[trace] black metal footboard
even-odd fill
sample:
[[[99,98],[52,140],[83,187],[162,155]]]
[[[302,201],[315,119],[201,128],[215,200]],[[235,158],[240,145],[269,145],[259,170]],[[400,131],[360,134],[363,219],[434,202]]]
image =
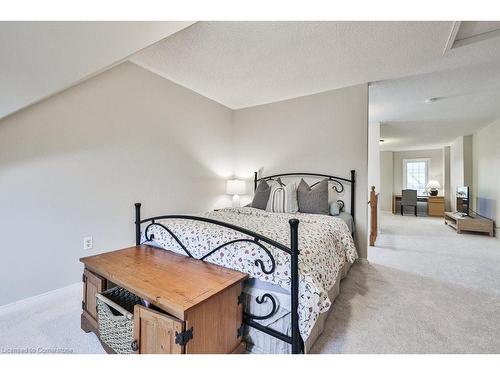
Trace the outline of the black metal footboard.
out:
[[[255,259],[255,265],[259,267],[264,274],[274,274],[276,263],[273,254],[265,245],[269,245],[289,255],[291,260],[290,273],[291,291],[291,336],[257,323],[258,321],[270,318],[277,313],[277,304],[272,294],[266,293],[256,298],[256,303],[261,304],[267,301],[271,302],[272,308],[270,312],[263,316],[259,316],[245,312],[244,317],[245,324],[285,342],[291,345],[292,354],[304,353],[304,344],[299,331],[299,316],[298,312],[299,298],[299,281],[298,262],[299,258],[298,241],[298,231],[299,219],[289,219],[290,231],[290,248],[262,235],[238,226],[204,217],[185,215],[167,215],[141,219],[141,203],[135,203],[136,244],[139,245],[141,241],[141,225],[148,223],[144,230],[145,237],[147,241],[153,240],[153,234],[150,233],[150,229],[155,226],[160,227],[170,235],[189,257],[193,257],[190,251],[168,227],[158,222],[158,220],[181,219],[210,223],[231,229],[248,237],[229,241],[211,250],[198,259],[204,260],[213,254],[231,244],[242,242],[249,242],[254,244],[264,251],[270,261],[271,266],[266,268],[263,261],[259,259]],[[275,174],[259,178],[256,171],[254,175],[254,190],[260,181],[268,182],[279,178],[298,177],[317,178],[321,180],[327,179],[336,193],[343,194],[345,190],[344,184],[350,184],[350,212],[354,223],[355,211],[355,193],[356,177],[355,170],[351,170],[348,178],[322,174],[304,172]],[[340,199],[337,201],[341,210],[345,210],[345,202]],[[319,181],[310,186],[315,186]]]
[[[167,226],[156,221],[161,220],[180,219],[205,222],[217,225],[233,230],[249,237],[233,240],[216,247],[197,259],[204,260],[213,254],[231,244],[242,242],[248,242],[254,244],[264,251],[270,261],[271,266],[267,268],[261,259],[255,259],[255,265],[260,267],[261,271],[268,275],[274,273],[276,264],[273,254],[265,245],[269,245],[288,254],[291,258],[290,274],[291,282],[291,332],[290,336],[260,324],[257,321],[269,318],[277,313],[277,304],[273,296],[267,293],[256,298],[257,303],[261,304],[268,300],[272,303],[272,310],[264,316],[259,316],[244,312],[244,320],[245,324],[274,337],[291,345],[291,350],[293,354],[303,353],[303,341],[300,334],[298,307],[299,282],[298,261],[299,256],[298,243],[298,230],[299,220],[290,218],[290,247],[286,246],[260,234],[238,226],[204,217],[185,215],[167,215],[141,219],[141,203],[135,203],[135,214],[136,246],[141,244],[141,224],[147,224],[144,230],[145,239],[149,241],[154,240],[154,235],[149,231],[155,226],[160,227],[168,233],[189,257],[194,257],[189,250]]]

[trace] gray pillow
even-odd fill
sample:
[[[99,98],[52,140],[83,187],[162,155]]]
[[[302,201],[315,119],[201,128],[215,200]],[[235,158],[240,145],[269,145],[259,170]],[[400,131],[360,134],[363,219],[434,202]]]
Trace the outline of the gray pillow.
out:
[[[260,209],[265,210],[268,202],[271,190],[271,187],[266,181],[262,180],[257,187],[255,191],[253,201],[252,199],[251,207]]]
[[[312,189],[302,178],[297,189],[298,204],[299,212],[306,213],[318,214],[322,214],[329,215],[328,192],[328,179],[323,180],[316,185]]]

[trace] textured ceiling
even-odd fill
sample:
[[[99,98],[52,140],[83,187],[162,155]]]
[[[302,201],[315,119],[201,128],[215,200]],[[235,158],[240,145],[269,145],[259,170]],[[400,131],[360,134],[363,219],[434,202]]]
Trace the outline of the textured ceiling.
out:
[[[498,89],[500,85],[500,38],[496,37],[444,51],[453,27],[454,22],[200,22],[171,36],[134,55],[129,59],[141,66],[234,109],[272,102],[366,82],[374,82],[370,89],[370,122],[382,122],[383,149],[396,149],[430,147],[440,147],[459,135],[468,134],[500,115]],[[466,23],[469,31],[476,32],[497,25],[477,23]],[[446,97],[432,104],[424,104],[424,100],[431,97]]]
[[[135,52],[129,59],[143,67],[234,109],[272,102],[366,82],[373,82],[370,91],[370,121],[382,123],[382,136],[387,139],[382,148],[414,148],[446,144],[456,136],[469,133],[500,115],[498,111],[500,79],[500,37],[495,37],[444,51],[454,23],[449,22],[331,22],[162,22],[0,22],[0,118],[76,83],[108,67]],[[432,104],[422,103],[429,97],[444,98]],[[472,25],[476,31],[492,25]]]
[[[480,22],[476,21],[462,21],[459,28],[455,39],[458,41],[462,41],[466,39],[477,37],[482,35],[486,37],[486,34],[490,34],[496,31],[500,30],[500,21],[484,21]]]
[[[94,74],[127,57],[131,54],[160,40],[192,24],[192,22],[0,22],[0,119],[27,106],[62,90]]]
[[[489,62],[427,74],[379,82],[370,86],[370,122],[381,122],[381,136],[384,140],[381,150],[398,150],[414,148],[426,148],[441,147],[449,143],[458,136],[470,134],[485,125],[500,117],[500,60],[494,60]],[[429,97],[438,99],[431,103],[424,103]]]
[[[219,102],[235,109],[296,97],[360,83],[375,81],[457,67],[480,62],[500,55],[498,43],[488,48],[479,48],[475,45],[455,49],[442,55],[454,22],[199,22],[194,25],[132,56],[131,60],[137,64]]]

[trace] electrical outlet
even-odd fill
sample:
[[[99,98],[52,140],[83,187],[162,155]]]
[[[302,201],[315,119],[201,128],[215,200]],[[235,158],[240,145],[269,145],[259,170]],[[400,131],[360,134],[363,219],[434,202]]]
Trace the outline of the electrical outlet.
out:
[[[93,248],[93,240],[92,236],[88,236],[90,237],[85,237],[83,240],[83,249],[85,250],[89,250]]]

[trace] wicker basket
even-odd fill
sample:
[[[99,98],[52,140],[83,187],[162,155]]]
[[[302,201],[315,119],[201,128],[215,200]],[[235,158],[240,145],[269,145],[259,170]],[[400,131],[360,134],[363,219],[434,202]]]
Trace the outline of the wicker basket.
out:
[[[141,304],[141,299],[132,293],[118,286],[96,295],[97,299],[98,324],[100,339],[117,353],[124,354],[128,354],[133,353],[132,345],[134,324],[133,319],[133,309],[136,304]]]

